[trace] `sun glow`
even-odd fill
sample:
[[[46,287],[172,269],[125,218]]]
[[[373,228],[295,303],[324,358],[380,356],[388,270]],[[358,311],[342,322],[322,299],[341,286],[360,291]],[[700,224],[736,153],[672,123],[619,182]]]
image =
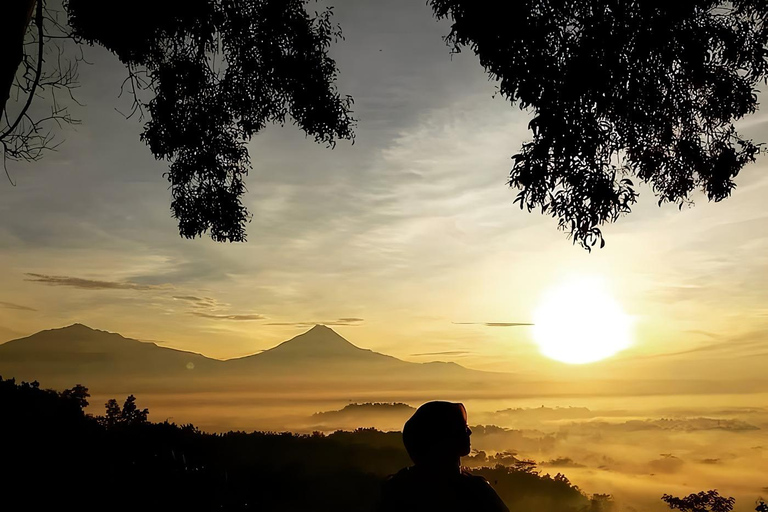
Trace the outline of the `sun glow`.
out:
[[[543,355],[562,362],[573,364],[582,364],[598,361],[611,356],[629,347],[632,343],[631,328],[631,320],[606,288],[602,280],[595,278],[581,278],[568,281],[554,288],[544,295],[534,316],[533,336]]]

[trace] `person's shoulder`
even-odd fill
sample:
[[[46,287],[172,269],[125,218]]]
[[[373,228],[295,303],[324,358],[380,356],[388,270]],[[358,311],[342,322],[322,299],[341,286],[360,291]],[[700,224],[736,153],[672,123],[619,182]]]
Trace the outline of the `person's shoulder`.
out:
[[[468,470],[462,469],[461,476],[465,481],[475,485],[483,485],[490,486],[490,484],[486,478],[481,475],[477,475],[470,472]]]
[[[460,478],[464,487],[474,492],[485,493],[492,488],[490,484],[486,478],[480,475],[473,474],[466,470],[462,470]]]
[[[398,480],[409,479],[413,477],[414,471],[413,467],[405,467],[401,469],[396,473],[389,475],[386,480],[387,481]]]
[[[401,512],[411,500],[418,486],[414,476],[414,471],[410,468],[404,468],[397,472],[387,477],[381,484],[381,496],[378,508],[378,512]]]
[[[412,467],[406,467],[393,474],[389,475],[383,482],[383,486],[386,488],[396,488],[406,484],[413,481],[415,474]]]
[[[463,470],[462,473],[462,479],[466,482],[466,486],[475,497],[478,505],[478,510],[485,510],[503,512],[508,512],[508,509],[498,495],[493,487],[487,479],[480,475],[475,475]]]

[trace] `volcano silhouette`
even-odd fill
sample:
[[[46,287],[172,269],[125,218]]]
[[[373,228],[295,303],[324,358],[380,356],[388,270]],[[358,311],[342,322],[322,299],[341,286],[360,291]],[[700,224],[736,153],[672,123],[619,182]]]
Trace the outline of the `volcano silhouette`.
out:
[[[437,384],[444,382],[458,383],[494,375],[465,368],[457,364],[444,362],[416,363],[403,360],[356,346],[327,326],[317,325],[306,332],[267,350],[243,357],[222,361],[199,354],[160,346],[78,324],[44,331],[0,345],[0,376],[22,380],[38,380],[43,385],[59,389],[82,383],[94,389],[135,392],[142,390],[194,391],[231,388],[240,391],[250,389],[267,390],[282,386],[305,387],[321,390],[325,387],[358,387],[364,384],[370,388],[405,388],[418,387],[425,381]]]

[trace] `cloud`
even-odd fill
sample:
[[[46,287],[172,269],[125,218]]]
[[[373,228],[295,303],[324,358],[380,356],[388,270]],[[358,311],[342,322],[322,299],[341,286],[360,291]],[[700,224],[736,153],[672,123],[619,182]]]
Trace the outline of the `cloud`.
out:
[[[738,419],[726,419],[703,417],[683,418],[672,419],[668,418],[654,419],[631,420],[620,423],[613,423],[602,421],[581,422],[571,423],[566,429],[571,433],[579,433],[588,435],[592,433],[600,433],[604,435],[610,433],[622,434],[645,431],[657,432],[662,431],[673,431],[690,433],[700,431],[748,432],[760,430],[759,427]]]
[[[201,297],[189,295],[185,295],[183,296],[173,296],[173,299],[187,302],[191,303],[193,307],[200,308],[214,308],[222,305],[214,299],[209,297]]]
[[[191,314],[197,316],[210,319],[218,320],[247,321],[262,320],[266,318],[265,316],[258,314],[233,315],[225,314],[212,314],[201,312],[191,312]]]
[[[462,351],[458,350],[456,351],[443,351],[433,352],[415,353],[410,355],[414,357],[423,356],[445,356],[443,355],[452,356],[460,356],[469,355],[473,353],[468,351]]]
[[[0,307],[8,309],[18,310],[25,311],[37,311],[36,309],[26,306],[15,304],[15,303],[0,301]]]
[[[721,357],[752,357],[756,355],[764,355],[766,330],[752,331],[736,336],[725,337],[704,331],[689,331],[685,332],[700,334],[719,341],[683,350],[635,357],[635,359],[653,359],[664,358],[694,354],[698,354]]]
[[[660,473],[675,473],[679,471],[684,464],[683,460],[671,454],[661,454],[661,458],[650,461],[648,464],[651,470]]]
[[[296,322],[273,322],[265,324],[271,326],[283,326],[306,327],[311,327],[315,325],[336,326],[356,326],[365,320],[363,318],[347,317],[331,321],[318,321]]]
[[[452,324],[457,325],[480,325],[488,327],[512,327],[533,326],[533,323],[511,322],[456,322],[452,322]]]
[[[170,285],[145,285],[127,281],[112,281],[96,280],[65,276],[60,276],[31,273],[24,273],[28,277],[25,281],[33,282],[55,286],[67,286],[81,289],[98,290],[139,290],[143,291],[148,290],[167,289]]]
[[[206,302],[213,301],[213,299],[197,297],[195,296],[173,296],[174,299],[195,302]]]

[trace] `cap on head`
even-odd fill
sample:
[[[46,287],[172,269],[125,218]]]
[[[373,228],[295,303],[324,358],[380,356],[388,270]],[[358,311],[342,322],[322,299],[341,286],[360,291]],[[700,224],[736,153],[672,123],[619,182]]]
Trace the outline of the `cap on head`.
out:
[[[469,433],[467,429],[467,413],[464,404],[441,401],[434,401],[426,403],[420,407],[405,424],[403,430],[403,442],[410,457],[416,465],[425,464],[450,462],[469,453]]]

